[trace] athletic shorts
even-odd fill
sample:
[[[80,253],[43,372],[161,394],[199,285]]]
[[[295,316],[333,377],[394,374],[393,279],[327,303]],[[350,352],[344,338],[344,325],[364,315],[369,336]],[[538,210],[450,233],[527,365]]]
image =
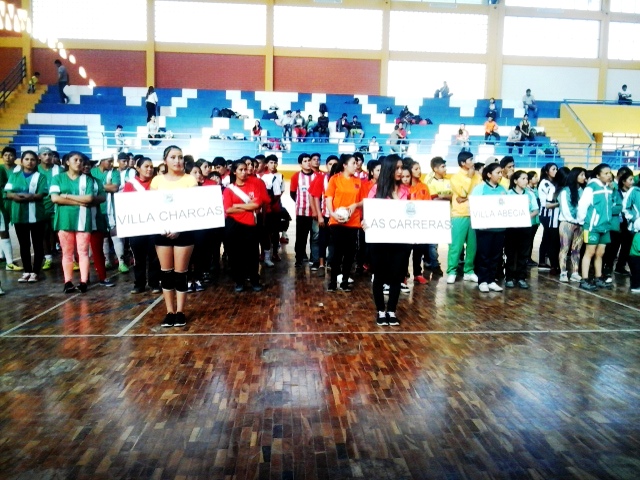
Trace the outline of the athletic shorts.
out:
[[[610,233],[608,232],[601,233],[584,230],[583,233],[583,240],[586,245],[603,245],[611,243]]]
[[[195,240],[194,235],[192,231],[186,232],[181,232],[176,239],[171,239],[163,235],[155,235],[155,246],[181,247],[194,246]]]

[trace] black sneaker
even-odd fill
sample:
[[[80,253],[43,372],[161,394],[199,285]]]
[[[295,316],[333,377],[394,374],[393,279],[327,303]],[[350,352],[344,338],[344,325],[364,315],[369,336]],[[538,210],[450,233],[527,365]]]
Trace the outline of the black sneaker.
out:
[[[434,267],[436,268],[431,269],[433,275],[439,276],[443,276],[444,274],[440,266]]]
[[[616,274],[626,276],[630,276],[630,272],[627,270],[623,268],[621,269],[616,268],[614,271]]]
[[[158,294],[162,293],[162,288],[161,290],[160,286],[152,286],[151,289],[151,293],[154,294]]]
[[[72,293],[76,291],[76,289],[75,285],[71,282],[67,282],[64,284],[63,291],[65,293]]]
[[[387,318],[388,324],[391,326],[397,326],[401,324],[396,316],[395,312],[387,312],[386,316]]]
[[[303,267],[303,263],[298,261],[296,261],[294,265],[295,268],[301,268]]]
[[[319,269],[319,263],[312,263],[310,267],[310,271],[318,271]]]
[[[108,278],[106,278],[106,279],[99,282],[100,285],[106,287],[114,287],[115,285],[115,283]],[[143,290],[144,292],[144,289]]]
[[[194,287],[196,292],[201,292],[205,290],[205,288],[202,283],[201,281],[195,281],[194,283]]]
[[[186,325],[186,318],[184,313],[182,312],[177,312],[175,315],[174,321],[174,325],[172,326],[178,327],[182,327]]]
[[[351,285],[347,283],[348,284],[341,284],[340,286],[340,290],[344,292],[351,292],[352,290],[352,289]]]
[[[529,289],[529,284],[524,280],[518,280],[517,285],[520,289]]]
[[[551,270],[551,266],[547,264],[544,263],[540,263],[538,266],[538,270]]]
[[[529,259],[527,263],[527,266],[530,267],[537,267],[538,265],[539,264],[531,259]]]
[[[378,312],[376,315],[376,322],[377,326],[385,326],[389,325],[385,312]]]
[[[135,287],[129,292],[132,294],[141,294],[145,293],[145,288],[141,287]]]
[[[252,286],[251,287],[254,292],[260,292],[263,290],[263,286],[261,284],[257,283],[256,284],[252,284]]]
[[[597,290],[597,289],[596,285],[592,283],[585,279],[584,279],[579,283],[579,288],[589,291]]]
[[[505,287],[508,288],[515,288],[515,282],[512,280],[507,280],[505,283]]]
[[[196,289],[195,282],[189,282],[188,285],[187,289],[187,293],[195,293],[196,291]]]
[[[162,327],[172,327],[175,325],[176,315],[177,314],[171,313],[167,313],[164,319],[161,324]]]
[[[336,292],[337,290],[337,284],[332,284],[331,282],[328,286],[327,291],[330,292]]]
[[[612,284],[610,283],[608,283],[601,277],[597,278],[595,278],[595,286],[598,288],[610,289],[612,288]]]
[[[82,293],[86,293],[86,292],[88,288],[88,284],[83,282],[81,282],[78,286],[78,290]]]
[[[236,293],[240,293],[244,291],[244,286],[240,284],[237,284],[234,289],[234,290]]]

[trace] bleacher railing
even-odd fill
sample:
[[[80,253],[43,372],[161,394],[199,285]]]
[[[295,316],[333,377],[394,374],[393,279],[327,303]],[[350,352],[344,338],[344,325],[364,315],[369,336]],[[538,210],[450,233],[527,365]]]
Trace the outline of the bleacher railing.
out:
[[[6,108],[7,100],[11,94],[22,82],[26,78],[27,72],[26,57],[22,57],[22,59],[16,64],[5,78],[0,83],[0,108]]]
[[[78,150],[89,155],[108,149],[129,151],[146,155],[155,160],[159,160],[163,149],[170,144],[176,144],[182,147],[185,153],[211,160],[218,155],[231,158],[239,158],[243,155],[255,156],[259,153],[267,155],[273,153],[282,155],[306,152],[320,151],[324,155],[346,153],[361,150],[366,160],[374,158],[376,154],[360,147],[368,147],[370,139],[364,138],[361,142],[331,138],[328,142],[312,141],[308,138],[300,142],[281,142],[279,151],[266,148],[267,139],[249,139],[241,140],[210,138],[196,138],[191,135],[173,132],[170,138],[149,139],[138,132],[123,132],[124,145],[117,145],[114,131],[97,132],[84,129],[66,129],[55,132],[55,144],[38,141],[28,145],[19,141],[20,135],[14,137],[15,131],[0,131],[0,144],[8,145],[15,142],[19,152],[28,148],[37,150],[41,145],[59,149],[61,155],[73,150]],[[549,161],[569,166],[581,166],[592,168],[603,161],[611,162],[614,169],[627,165],[638,169],[638,154],[597,152],[592,143],[562,143],[558,145],[537,141],[514,146],[511,155],[525,168],[539,168]],[[431,151],[433,146],[442,147],[442,143],[436,144],[433,139],[410,137],[407,144],[390,145],[386,143],[387,139],[380,138],[378,156],[396,152],[405,154],[420,160],[429,160],[437,154]],[[494,154],[486,153],[486,141],[472,141],[469,146],[479,162],[484,162],[491,154],[499,158],[510,153],[504,141],[494,147]],[[21,133],[27,135],[47,137],[51,135],[50,128],[41,130],[33,127]],[[462,147],[451,141],[450,152],[456,155]],[[454,160],[449,159],[452,167],[456,167]],[[150,144],[150,140],[158,141],[157,145]],[[523,155],[518,155],[521,146]]]

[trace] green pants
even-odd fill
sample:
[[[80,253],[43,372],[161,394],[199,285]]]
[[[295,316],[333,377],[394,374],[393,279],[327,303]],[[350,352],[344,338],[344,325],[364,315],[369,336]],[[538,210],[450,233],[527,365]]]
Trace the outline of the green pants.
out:
[[[451,219],[452,225],[452,242],[449,247],[447,265],[447,275],[456,274],[457,266],[465,244],[466,244],[466,250],[464,268],[465,274],[474,272],[474,263],[476,252],[476,236],[475,232],[471,227],[470,217],[454,217]]]

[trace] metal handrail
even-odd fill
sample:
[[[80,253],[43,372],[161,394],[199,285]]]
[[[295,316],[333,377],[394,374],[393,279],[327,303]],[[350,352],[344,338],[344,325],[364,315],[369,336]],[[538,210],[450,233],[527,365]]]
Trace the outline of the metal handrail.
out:
[[[573,119],[577,122],[585,134],[590,138],[595,141],[595,139],[594,135],[590,132],[586,126],[575,112],[569,103],[570,102],[566,100],[563,102],[566,106]]]
[[[22,82],[26,77],[26,57],[23,57],[12,69],[2,82],[0,82],[0,108],[6,108],[7,100],[11,94]]]

